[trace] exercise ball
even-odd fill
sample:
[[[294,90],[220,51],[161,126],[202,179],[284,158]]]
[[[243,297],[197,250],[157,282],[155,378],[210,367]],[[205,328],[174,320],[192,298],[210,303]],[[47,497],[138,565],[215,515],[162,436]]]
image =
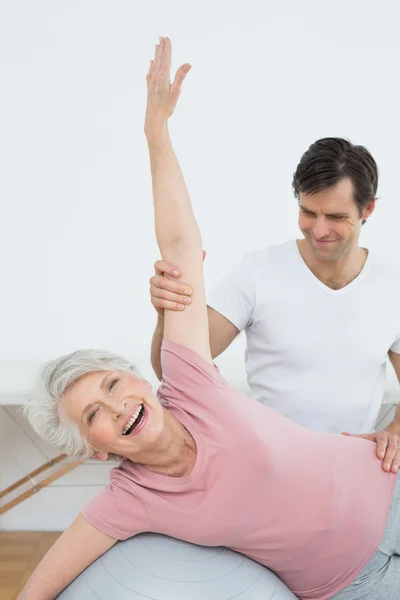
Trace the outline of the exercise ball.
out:
[[[83,572],[58,596],[58,600],[230,600],[292,600],[296,598],[276,575],[261,565],[242,555],[222,547],[207,547],[195,545],[158,534],[146,533],[118,542],[107,552],[93,563]]]

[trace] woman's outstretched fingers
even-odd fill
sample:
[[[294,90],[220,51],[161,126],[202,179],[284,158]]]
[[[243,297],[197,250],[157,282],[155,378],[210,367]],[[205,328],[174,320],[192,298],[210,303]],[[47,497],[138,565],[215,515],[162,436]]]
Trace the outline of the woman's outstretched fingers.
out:
[[[171,58],[172,49],[170,39],[160,37],[160,43],[156,45],[154,59],[150,64],[150,68],[147,77],[147,103],[145,119],[145,130],[150,137],[154,129],[159,130],[161,124],[165,123],[174,112],[180,95],[183,80],[191,68],[190,63],[185,63],[177,70],[173,84],[170,84]]]
[[[159,38],[160,43],[155,46],[156,49],[155,54],[154,62],[155,62],[156,69],[159,70],[161,65],[162,53],[161,38]]]
[[[162,57],[161,61],[162,67],[165,71],[166,74],[170,75],[171,63],[171,57],[172,53],[171,42],[168,38],[159,38],[161,47]]]
[[[181,90],[182,84],[187,74],[191,68],[191,64],[183,64],[178,70],[175,76],[174,81],[171,86],[171,93],[174,99],[178,100]]]

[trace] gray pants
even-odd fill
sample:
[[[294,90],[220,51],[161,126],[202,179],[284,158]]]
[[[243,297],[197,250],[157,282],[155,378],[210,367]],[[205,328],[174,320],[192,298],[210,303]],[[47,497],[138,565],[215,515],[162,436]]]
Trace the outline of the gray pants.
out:
[[[347,588],[330,598],[330,600],[393,600],[400,599],[400,474],[397,480],[383,537],[377,551],[357,578]]]

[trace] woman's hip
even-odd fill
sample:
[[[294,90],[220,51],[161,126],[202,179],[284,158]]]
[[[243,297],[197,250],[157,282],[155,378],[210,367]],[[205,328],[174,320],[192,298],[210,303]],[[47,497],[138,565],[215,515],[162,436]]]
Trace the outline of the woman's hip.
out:
[[[334,596],[329,600],[389,600],[400,597],[400,478],[398,475],[383,536],[377,550],[363,570],[349,586]]]

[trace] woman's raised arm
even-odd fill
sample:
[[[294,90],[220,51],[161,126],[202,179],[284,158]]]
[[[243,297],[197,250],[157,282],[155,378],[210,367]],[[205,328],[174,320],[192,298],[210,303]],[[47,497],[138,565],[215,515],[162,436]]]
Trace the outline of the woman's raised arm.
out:
[[[144,129],[149,147],[155,217],[155,226],[157,242],[163,259],[177,267],[181,273],[181,278],[193,289],[193,302],[182,312],[166,310],[164,322],[164,338],[187,347],[196,352],[211,363],[212,359],[210,350],[208,321],[203,271],[203,248],[201,236],[193,211],[189,194],[176,156],[172,146],[168,128],[168,119],[173,113],[179,97],[182,83],[190,68],[190,64],[185,64],[178,69],[174,82],[170,86],[171,50],[171,41],[167,38],[160,38],[160,43],[156,48],[155,58],[151,63],[147,78],[147,105]]]

